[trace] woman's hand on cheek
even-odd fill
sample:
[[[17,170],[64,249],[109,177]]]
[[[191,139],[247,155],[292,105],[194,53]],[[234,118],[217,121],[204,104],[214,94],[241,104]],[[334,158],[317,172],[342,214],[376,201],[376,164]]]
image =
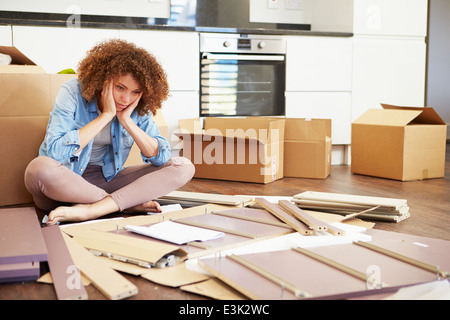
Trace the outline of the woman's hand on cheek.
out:
[[[127,107],[123,110],[116,113],[119,122],[123,123],[123,121],[125,121],[129,119],[131,119],[131,115],[134,110],[137,106],[138,105],[143,93],[141,91],[138,96],[133,103],[132,103]]]
[[[113,95],[113,85],[114,85],[112,80],[105,82],[101,95],[102,103],[102,113],[109,114],[111,114],[113,118],[116,114],[116,106]]]

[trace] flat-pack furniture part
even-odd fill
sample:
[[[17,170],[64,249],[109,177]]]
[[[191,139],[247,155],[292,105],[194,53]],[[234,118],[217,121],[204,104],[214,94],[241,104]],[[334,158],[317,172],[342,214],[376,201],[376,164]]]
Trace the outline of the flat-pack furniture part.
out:
[[[347,194],[310,191],[307,191],[297,194],[292,197],[292,202],[296,204],[299,208],[339,214],[343,215],[344,219],[353,216],[357,216],[368,219],[394,222],[398,222],[402,221],[410,216],[408,204],[406,199],[398,199],[394,198]]]
[[[385,249],[394,254],[387,254],[381,250],[374,250],[367,246],[356,243],[340,244],[307,248],[295,248],[278,251],[225,256],[220,259],[207,258],[199,260],[199,264],[206,270],[250,299],[284,300],[301,299],[346,299],[373,295],[379,293],[393,293],[403,287],[421,283],[448,279],[450,263],[448,257],[449,241],[412,236],[389,232],[378,232],[378,230],[369,230],[373,240],[366,243]]]
[[[48,256],[48,262],[51,275],[57,296],[59,300],[83,300],[88,298],[87,293],[81,281],[81,273],[79,269],[74,263],[58,225],[43,227],[42,230],[43,236],[49,253]]]
[[[40,262],[45,262],[48,258],[48,252],[41,230],[35,209],[31,207],[23,207],[19,208],[6,208],[0,209],[0,282],[8,282],[36,280],[39,276],[40,268],[39,266]]]
[[[118,300],[127,298],[136,295],[138,292],[138,288],[132,283],[125,278],[102,261],[100,260],[70,237],[63,233],[63,237],[75,264],[88,279],[110,300]]]

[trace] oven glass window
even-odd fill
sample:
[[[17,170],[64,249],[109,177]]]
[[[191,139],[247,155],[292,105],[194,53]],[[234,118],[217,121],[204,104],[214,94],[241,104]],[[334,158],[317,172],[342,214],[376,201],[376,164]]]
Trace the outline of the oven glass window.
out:
[[[285,92],[285,61],[279,61],[250,60],[232,59],[208,59],[204,58],[201,62],[200,87],[201,92],[200,111],[200,116],[257,116],[284,115],[285,111],[284,90]]]

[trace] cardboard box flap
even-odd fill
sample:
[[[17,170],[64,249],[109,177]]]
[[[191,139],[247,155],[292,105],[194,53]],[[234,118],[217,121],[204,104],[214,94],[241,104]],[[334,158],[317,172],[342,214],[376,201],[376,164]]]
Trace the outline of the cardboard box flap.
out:
[[[443,120],[432,107],[404,107],[392,105],[385,104],[381,104],[383,108],[383,109],[388,110],[415,110],[413,111],[421,110],[421,114],[413,120],[414,123],[429,124],[446,124]]]
[[[29,65],[35,66],[37,64],[32,61],[18,49],[15,47],[0,46],[0,53],[6,54],[10,56],[12,60],[10,64]]]
[[[204,129],[204,134],[212,136],[221,134],[226,137],[235,138],[239,140],[254,139],[266,144],[271,142],[274,132],[273,130],[277,130],[281,138],[284,136],[284,119],[277,120],[268,118],[260,118],[256,117],[242,118],[229,118],[211,117],[209,118],[205,118]],[[279,137],[273,137],[276,141]]]
[[[248,131],[241,129],[235,129],[228,126],[218,128],[215,121],[211,126],[211,121],[208,121],[207,127],[203,130],[201,125],[201,121],[198,117],[193,119],[182,119],[178,120],[180,129],[176,131],[172,134],[179,137],[185,137],[189,136],[194,137],[198,137],[197,140],[213,141],[215,136],[234,138],[238,140],[242,140],[253,139],[258,140],[258,135],[253,131]]]
[[[284,120],[279,120],[270,122],[269,127],[269,132],[267,132],[267,141],[268,143],[272,143],[280,141],[282,142],[284,139],[285,124],[285,120],[283,119]]]
[[[327,138],[331,138],[331,119],[305,119],[287,118],[285,128],[284,135],[285,141],[326,141]]]
[[[356,124],[373,125],[396,126],[406,126],[422,113],[422,110],[410,110],[388,109],[369,109],[352,123]]]
[[[200,119],[196,118],[192,119],[180,119],[178,120],[179,126],[181,133],[190,133],[201,134],[202,132],[202,128]]]

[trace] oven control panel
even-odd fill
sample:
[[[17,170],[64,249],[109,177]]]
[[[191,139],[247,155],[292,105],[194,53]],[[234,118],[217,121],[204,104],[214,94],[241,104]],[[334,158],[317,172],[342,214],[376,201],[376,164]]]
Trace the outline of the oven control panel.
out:
[[[240,53],[254,53],[277,54],[286,54],[286,40],[281,36],[255,35],[229,34],[200,34],[200,52],[209,52]]]

